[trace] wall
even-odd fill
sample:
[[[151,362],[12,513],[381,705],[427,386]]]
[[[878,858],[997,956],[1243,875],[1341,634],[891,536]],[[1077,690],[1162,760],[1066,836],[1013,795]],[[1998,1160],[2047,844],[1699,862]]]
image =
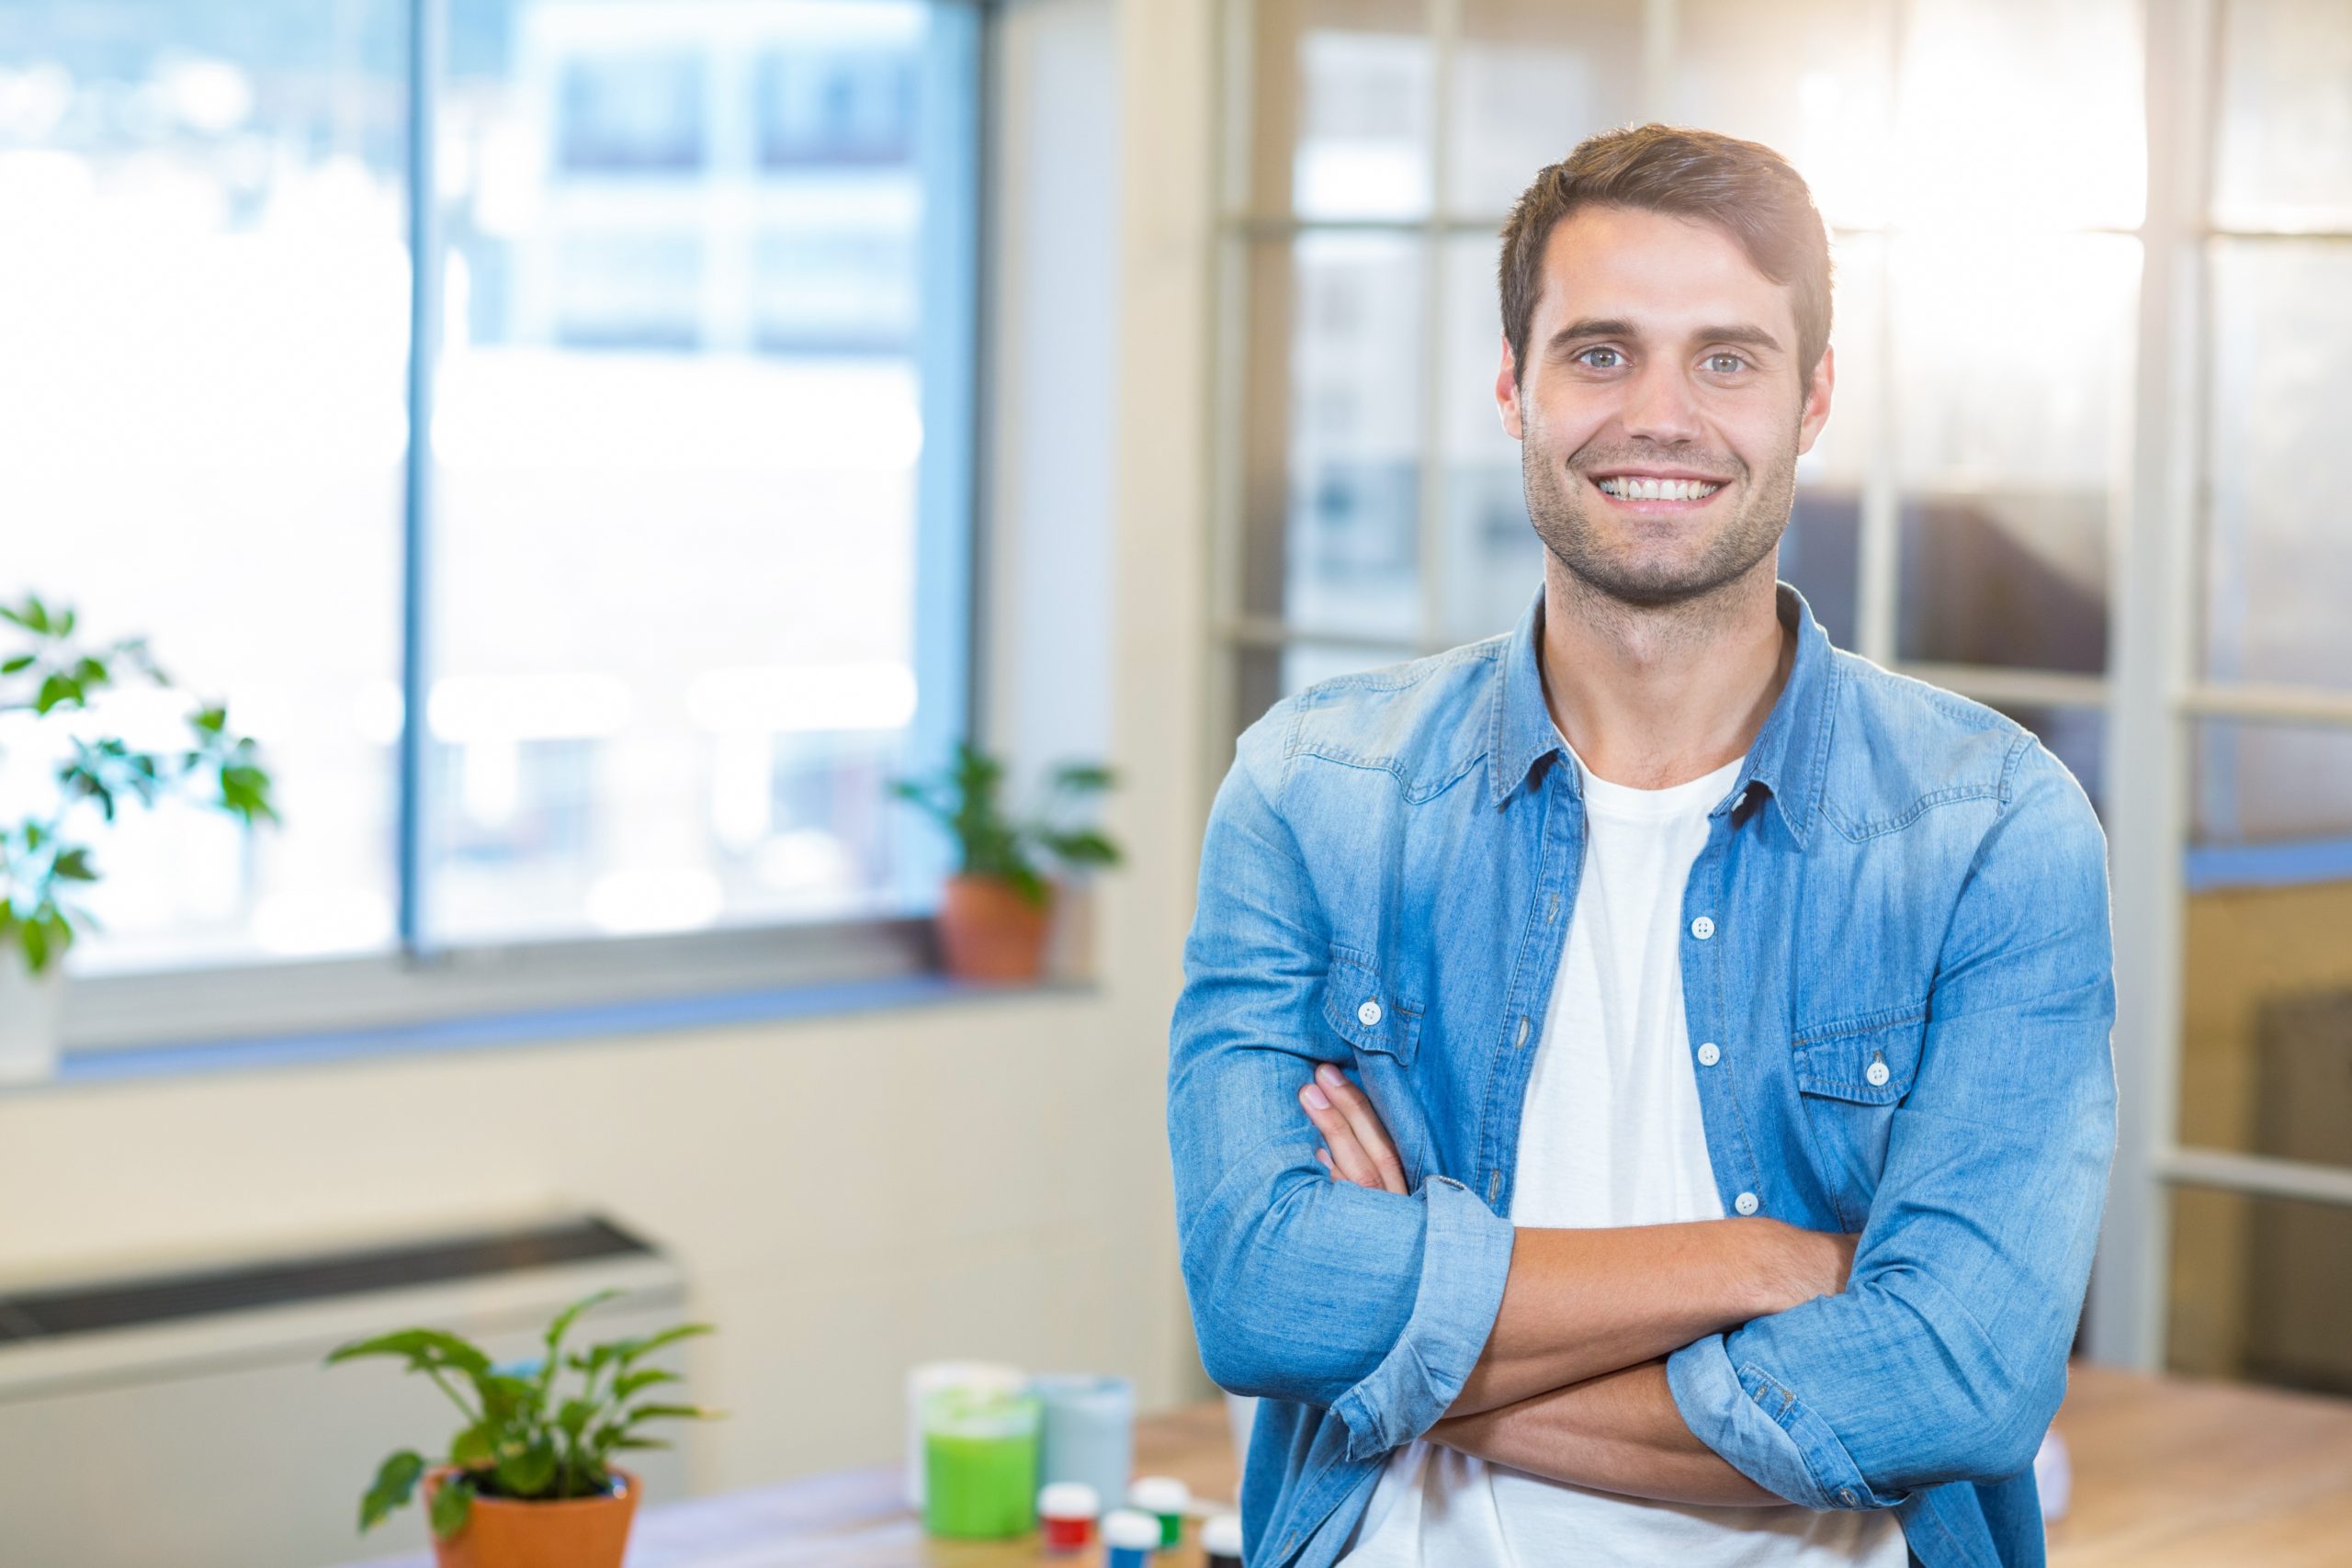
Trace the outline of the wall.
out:
[[[1001,272],[994,500],[1007,523],[985,613],[996,705],[1028,747],[1102,736],[1125,781],[1109,816],[1132,863],[1102,886],[1094,987],[821,1021],[214,1076],[49,1088],[0,1099],[0,1273],[46,1276],[291,1244],[559,1201],[603,1209],[667,1244],[691,1276],[694,1311],[723,1326],[689,1359],[695,1393],[735,1413],[692,1456],[698,1488],[735,1486],[899,1454],[900,1371],[911,1360],[958,1354],[1131,1372],[1147,1407],[1203,1393],[1176,1271],[1163,1118],[1164,1043],[1202,818],[1202,391],[1206,338],[1209,8],[1170,1],[1028,0],[1002,11],[1000,66],[1031,85],[999,128],[999,149],[1039,165],[995,171],[1017,218],[1005,252],[1044,270]],[[1106,235],[1057,250],[1044,242],[1071,192],[1094,204]],[[1042,85],[1072,72],[1098,76],[1077,99]],[[1017,626],[1045,627],[1063,640],[1023,644]],[[1083,432],[1066,471],[1057,431]],[[1082,301],[1077,325],[1053,320],[1061,300]]]

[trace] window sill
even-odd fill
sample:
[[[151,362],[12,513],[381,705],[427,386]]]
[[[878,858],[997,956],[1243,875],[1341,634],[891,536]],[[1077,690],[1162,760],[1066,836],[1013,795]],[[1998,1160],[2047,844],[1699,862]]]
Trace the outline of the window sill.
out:
[[[379,1026],[320,1030],[151,1045],[120,1045],[65,1052],[52,1078],[0,1087],[0,1097],[97,1084],[378,1060],[833,1017],[870,1012],[1046,998],[1091,997],[1097,988],[1087,981],[1047,981],[1027,986],[978,985],[933,975],[910,975],[836,984],[670,996],[409,1021]]]

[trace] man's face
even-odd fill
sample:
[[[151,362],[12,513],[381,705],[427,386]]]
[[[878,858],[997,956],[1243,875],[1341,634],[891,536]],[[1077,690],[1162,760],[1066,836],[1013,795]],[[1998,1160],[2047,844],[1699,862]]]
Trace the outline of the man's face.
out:
[[[1536,531],[1561,567],[1598,590],[1630,605],[1660,606],[1696,599],[1746,574],[1773,554],[1792,510],[1796,457],[1810,448],[1827,417],[1834,369],[1825,352],[1808,395],[1802,390],[1792,291],[1758,272],[1732,236],[1711,225],[1622,207],[1586,207],[1556,224],[1548,238],[1522,375],[1516,376],[1507,341],[1495,392],[1506,430],[1521,443],[1526,497]]]

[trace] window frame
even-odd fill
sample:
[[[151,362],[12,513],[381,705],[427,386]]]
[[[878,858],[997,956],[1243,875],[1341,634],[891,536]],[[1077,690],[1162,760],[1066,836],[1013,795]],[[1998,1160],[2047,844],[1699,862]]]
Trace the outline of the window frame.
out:
[[[875,916],[802,921],[746,921],[642,936],[582,936],[456,944],[435,942],[422,922],[430,850],[432,750],[420,724],[409,720],[399,735],[395,945],[376,953],[300,960],[216,964],[75,976],[65,988],[60,1042],[66,1061],[109,1052],[151,1052],[326,1031],[355,1031],[710,995],[903,980],[913,996],[937,970],[929,925],[944,856],[907,855]],[[931,15],[920,73],[927,105],[916,155],[925,174],[925,239],[918,263],[922,446],[917,470],[914,664],[919,699],[905,747],[910,769],[943,762],[971,721],[979,677],[973,558],[978,538],[978,454],[985,343],[979,320],[989,7],[986,0],[927,0]],[[435,188],[434,161],[451,0],[406,0],[404,196],[410,283],[401,515],[401,684],[406,716],[426,713],[433,671],[429,610],[435,481],[430,447],[413,434],[431,429],[444,273],[439,204],[418,197]]]
[[[2352,690],[2212,680],[2201,669],[2207,476],[2212,464],[2204,351],[2213,315],[2208,262],[2214,241],[2286,239],[2352,244],[2352,230],[2256,229],[2214,223],[2208,172],[2216,138],[2226,0],[2141,0],[2148,166],[2147,203],[2138,228],[2066,230],[2136,237],[2142,262],[2127,464],[2110,493],[2109,649],[2104,674],[1907,660],[1897,656],[1902,495],[1891,423],[1875,433],[1864,487],[1857,565],[1857,651],[1879,664],[1983,701],[2101,714],[2103,817],[2110,848],[2119,1010],[2113,1043],[2120,1098],[2119,1146],[2085,1327],[2085,1348],[2098,1359],[2154,1371],[2165,1363],[2172,1189],[2183,1186],[2352,1205],[2352,1169],[2183,1145],[2178,1134],[2193,724],[2215,716],[2352,728]],[[1463,0],[1421,0],[1430,60],[1427,117],[1433,198],[1420,218],[1317,220],[1258,209],[1252,203],[1255,0],[1221,0],[1221,135],[1213,281],[1217,339],[1211,406],[1213,507],[1206,647],[1211,650],[1201,785],[1213,793],[1248,713],[1238,711],[1245,660],[1302,649],[1408,660],[1445,649],[1442,414],[1444,304],[1438,260],[1448,239],[1498,232],[1502,222],[1448,214],[1444,196],[1453,56],[1462,34]],[[1267,243],[1347,230],[1419,237],[1429,259],[1422,310],[1419,625],[1415,637],[1394,638],[1302,626],[1245,609],[1249,518],[1243,422],[1253,251]],[[1677,35],[1675,0],[1644,0],[1644,118],[1660,118]],[[1900,39],[1902,0],[1871,0],[1879,37]],[[1883,319],[1875,335],[1878,382],[1890,388],[1894,335]],[[1838,229],[1835,236],[1893,235],[1898,229]]]

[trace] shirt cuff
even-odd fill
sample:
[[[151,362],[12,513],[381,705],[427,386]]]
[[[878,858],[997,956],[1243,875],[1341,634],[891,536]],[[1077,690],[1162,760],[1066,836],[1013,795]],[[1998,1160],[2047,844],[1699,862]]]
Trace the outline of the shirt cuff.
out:
[[[1724,1335],[1700,1339],[1673,1353],[1666,1363],[1670,1391],[1681,1417],[1700,1440],[1758,1485],[1802,1506],[1823,1511],[1892,1507],[1906,1500],[1907,1493],[1883,1494],[1871,1489],[1839,1438],[1793,1392],[1751,1361],[1734,1371]]]
[[[1412,1311],[1396,1343],[1371,1372],[1333,1404],[1347,1430],[1346,1460],[1363,1461],[1401,1446],[1426,1432],[1458,1396],[1492,1332],[1509,1269],[1516,1232],[1509,1220],[1498,1215],[1460,1181],[1433,1175],[1418,1194],[1426,1211],[1421,1268]]]

